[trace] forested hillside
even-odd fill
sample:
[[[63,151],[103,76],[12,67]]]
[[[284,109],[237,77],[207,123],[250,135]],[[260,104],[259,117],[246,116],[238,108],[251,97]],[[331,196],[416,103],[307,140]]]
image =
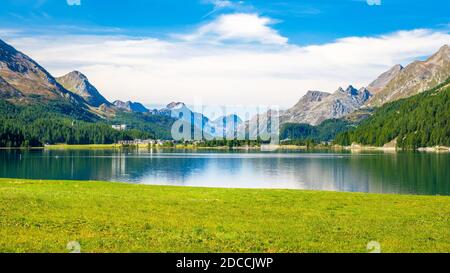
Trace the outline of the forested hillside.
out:
[[[109,122],[113,124],[126,124],[130,127],[138,130],[151,133],[152,136],[157,139],[171,139],[171,129],[173,122],[174,124],[175,119],[171,117],[166,115],[154,114],[135,112],[118,112],[114,118]]]
[[[47,104],[23,105],[14,105],[4,100],[0,100],[0,147],[16,147],[41,146],[45,144],[65,143],[70,144],[107,144],[114,143],[121,140],[156,138],[167,136],[170,127],[163,126],[170,124],[170,118],[162,125],[156,125],[151,123],[147,123],[144,118],[135,116],[131,114],[124,121],[122,116],[109,121],[99,119],[99,118],[68,103],[63,103],[51,102]],[[122,121],[129,122],[131,130],[121,131],[117,131],[111,128],[111,123]],[[159,119],[156,116],[152,119]]]
[[[427,147],[439,145],[450,146],[450,78],[444,83],[428,91],[422,93],[415,96],[389,103],[377,109],[373,115],[362,122],[360,126],[353,130],[338,135],[335,141],[337,144],[346,145],[353,143],[365,145],[381,146],[396,139],[398,147],[402,148],[415,149],[421,147]]]
[[[338,133],[348,130],[354,126],[354,123],[348,121],[343,119],[330,119],[322,122],[320,125],[314,126],[307,124],[303,124],[287,123],[282,125],[280,129],[280,139],[286,143],[299,144],[304,144],[307,142],[313,142],[318,143],[324,141],[330,141],[334,139]]]

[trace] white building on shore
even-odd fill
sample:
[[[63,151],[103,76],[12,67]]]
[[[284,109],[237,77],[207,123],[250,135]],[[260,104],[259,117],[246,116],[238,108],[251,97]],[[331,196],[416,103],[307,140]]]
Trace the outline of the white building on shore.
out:
[[[127,130],[127,126],[126,124],[123,124],[119,125],[112,125],[112,128],[116,130],[121,131]]]

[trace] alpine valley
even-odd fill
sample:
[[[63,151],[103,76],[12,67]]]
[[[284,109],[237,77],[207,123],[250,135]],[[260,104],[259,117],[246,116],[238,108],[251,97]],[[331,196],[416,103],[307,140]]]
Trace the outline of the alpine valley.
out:
[[[113,102],[107,100],[82,72],[74,71],[56,78],[31,58],[0,39],[0,147],[25,147],[59,143],[76,144],[111,144],[122,140],[145,139],[171,139],[171,128],[174,122],[180,118],[185,122],[203,128],[207,126],[215,128],[207,132],[213,137],[221,140],[232,130],[260,123],[262,115],[258,115],[244,122],[237,114],[210,119],[202,113],[193,112],[184,102],[172,102],[162,109],[149,109],[139,102],[117,100]],[[439,145],[450,146],[450,87],[449,83],[450,71],[450,48],[445,44],[439,51],[424,61],[416,61],[406,66],[396,65],[381,75],[366,87],[355,87],[351,85],[345,88],[340,87],[332,93],[314,90],[307,92],[292,108],[270,114],[279,118],[281,126],[280,137],[286,142],[293,141],[298,143],[311,142],[316,143],[333,141],[343,145],[358,144],[381,146],[392,143],[404,148],[415,148]],[[126,124],[126,128],[117,131],[112,125]]]

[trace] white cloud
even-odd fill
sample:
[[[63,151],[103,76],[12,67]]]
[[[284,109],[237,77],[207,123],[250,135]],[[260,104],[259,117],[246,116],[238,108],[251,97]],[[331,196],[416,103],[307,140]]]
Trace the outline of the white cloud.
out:
[[[275,23],[273,19],[266,17],[262,17],[256,14],[240,13],[221,15],[213,21],[201,26],[198,30],[191,34],[178,36],[187,41],[203,41],[207,40],[217,42],[227,41],[254,42],[264,44],[271,44],[282,45],[287,44],[288,40],[287,38],[280,35],[277,31],[269,26]]]
[[[20,37],[13,35],[7,41],[39,62],[53,74],[59,76],[75,69],[84,72],[108,99],[136,100],[148,104],[163,104],[173,101],[183,101],[190,104],[200,97],[205,104],[223,104],[227,105],[250,104],[280,105],[282,108],[292,106],[309,89],[333,92],[337,87],[352,84],[358,87],[366,85],[381,73],[397,63],[406,64],[419,57],[430,55],[444,44],[450,44],[450,33],[421,29],[409,31],[402,31],[375,37],[349,37],[325,44],[304,47],[282,43],[262,44],[246,43],[252,36],[246,30],[228,32],[221,29],[219,37],[231,37],[245,40],[240,43],[204,43],[202,39],[208,39],[208,35],[195,38],[200,43],[146,38],[139,39],[121,36],[74,36],[68,35]],[[252,39],[260,42],[267,41],[267,35],[259,35]]]

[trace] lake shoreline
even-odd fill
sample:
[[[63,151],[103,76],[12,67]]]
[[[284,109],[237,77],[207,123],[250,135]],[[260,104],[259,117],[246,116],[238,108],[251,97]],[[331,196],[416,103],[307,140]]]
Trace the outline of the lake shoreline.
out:
[[[353,152],[364,151],[376,151],[394,153],[405,151],[395,146],[373,146],[354,144],[350,146],[332,145],[331,146],[325,145],[308,146],[304,145],[271,145],[249,146],[236,146],[238,147],[220,146],[209,147],[192,145],[178,144],[172,147],[168,146],[144,144],[134,145],[112,144],[56,144],[52,145],[46,145],[43,147],[0,147],[0,150],[70,150],[121,149],[147,149],[198,150],[213,150],[248,151],[329,151],[349,151]],[[433,147],[421,147],[415,150],[407,149],[406,151],[411,151],[431,153],[445,153],[450,152],[450,147],[442,146],[435,146]],[[271,146],[265,150],[264,146]]]
[[[447,251],[450,247],[450,239],[446,234],[450,217],[450,196],[417,196],[292,190],[203,188],[199,187],[153,186],[96,181],[81,181],[0,179],[0,209],[3,213],[0,234],[0,252],[66,252],[67,242],[76,241],[80,243],[82,252],[287,252],[367,252],[367,243],[375,240],[381,244],[383,252],[424,252]],[[21,237],[20,243],[15,239]]]
[[[187,145],[179,144],[173,147],[169,147],[160,145],[133,145],[111,144],[95,144],[77,145],[59,144],[57,145],[47,145],[43,147],[34,147],[29,149],[62,149],[60,150],[69,149],[117,149],[130,148],[149,149],[153,148],[158,149],[173,149],[196,150],[224,150],[247,151],[257,151],[264,150],[264,145],[258,146],[242,146],[236,147],[220,146],[210,147],[191,145]],[[404,150],[391,146],[380,146],[382,147],[375,146],[361,145],[355,144],[350,146],[332,145],[333,146],[318,145],[311,147],[304,145],[274,145],[266,150],[290,151],[296,150],[307,151],[340,151],[344,150],[351,151],[371,151],[394,152],[400,152]],[[418,152],[430,152],[441,153],[450,152],[450,147],[442,146],[435,146],[433,147],[421,147],[416,150]],[[16,148],[19,149],[28,149],[26,148]],[[410,152],[415,150],[406,150]]]

